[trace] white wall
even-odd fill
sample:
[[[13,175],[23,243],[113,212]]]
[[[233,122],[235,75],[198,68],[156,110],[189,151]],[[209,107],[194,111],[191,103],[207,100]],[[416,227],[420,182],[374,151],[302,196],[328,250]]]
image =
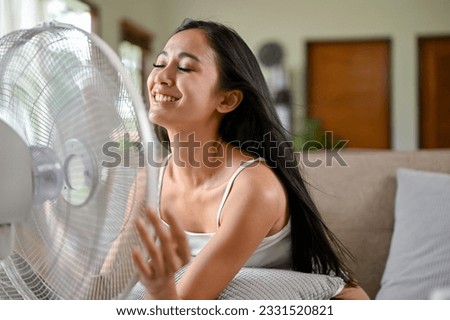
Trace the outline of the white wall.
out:
[[[296,117],[302,117],[304,109],[305,40],[322,39],[344,39],[387,38],[391,39],[391,70],[392,148],[400,150],[409,150],[417,148],[418,134],[417,47],[417,36],[450,34],[450,0],[225,0],[93,0],[101,8],[102,35],[113,47],[117,46],[118,37],[117,20],[124,16],[132,18],[144,25],[157,36],[155,45],[157,50],[161,49],[166,39],[185,17],[217,20],[231,26],[237,30],[255,52],[267,41],[276,40],[284,47],[286,55],[286,65],[292,77],[292,87],[297,108]]]

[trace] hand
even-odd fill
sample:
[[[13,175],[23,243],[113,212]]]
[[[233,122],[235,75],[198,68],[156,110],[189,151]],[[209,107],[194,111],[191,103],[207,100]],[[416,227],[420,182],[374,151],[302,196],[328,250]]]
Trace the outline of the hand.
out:
[[[172,215],[167,214],[167,221],[170,227],[164,226],[160,218],[150,209],[148,208],[146,216],[151,225],[154,227],[156,237],[160,242],[158,246],[155,242],[155,239],[149,234],[147,226],[143,219],[137,220],[136,225],[140,237],[149,257],[148,262],[137,248],[133,249],[132,255],[141,281],[148,291],[146,298],[153,299],[178,299],[175,283],[174,273],[190,261],[190,250],[185,233]]]

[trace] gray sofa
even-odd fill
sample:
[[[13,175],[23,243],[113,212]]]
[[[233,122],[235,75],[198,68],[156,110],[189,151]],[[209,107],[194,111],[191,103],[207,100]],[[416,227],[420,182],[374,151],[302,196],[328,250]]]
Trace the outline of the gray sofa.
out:
[[[348,150],[339,152],[337,157],[333,158],[331,153],[321,152],[309,153],[306,161],[302,161],[304,176],[310,187],[311,192],[326,222],[338,237],[353,254],[355,259],[350,265],[361,285],[372,299],[378,296],[390,249],[395,224],[394,213],[396,207],[397,169],[401,167],[427,171],[450,173],[450,150],[435,150],[404,152],[396,151],[356,151]],[[448,285],[450,278],[448,272],[442,279],[443,283]],[[436,237],[431,231],[426,237]],[[450,189],[445,191],[450,199]],[[446,211],[446,217],[450,216],[450,211]],[[450,264],[445,268],[450,270]],[[450,241],[450,232],[448,239]]]
[[[428,299],[443,286],[444,294],[439,297],[449,298],[450,282],[450,208],[450,150],[438,150],[403,152],[397,151],[359,151],[345,150],[335,154],[323,151],[301,154],[302,171],[311,193],[326,223],[353,255],[355,260],[348,263],[357,279],[372,299]],[[243,268],[218,299],[330,299],[344,286],[342,279],[330,276],[306,274],[292,271],[254,268]],[[131,294],[129,299],[142,299],[145,291],[139,282]],[[177,275],[177,279],[182,276],[182,269]]]

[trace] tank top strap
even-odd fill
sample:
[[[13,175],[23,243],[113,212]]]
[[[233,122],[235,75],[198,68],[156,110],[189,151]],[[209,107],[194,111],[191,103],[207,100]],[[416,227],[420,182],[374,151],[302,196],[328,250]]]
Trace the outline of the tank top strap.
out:
[[[228,182],[224,193],[221,200],[216,216],[216,221],[218,228],[220,223],[220,219],[222,212],[223,207],[227,199],[234,182],[237,176],[246,168],[252,164],[258,161],[265,161],[264,158],[260,158],[252,159],[241,164],[237,170],[233,174]],[[158,216],[161,218],[161,213],[160,209],[161,203],[161,196],[163,180],[165,171],[167,167],[171,154],[169,154],[164,160],[161,166],[159,175],[158,180],[157,199],[156,207]]]
[[[162,219],[160,209],[161,196],[163,179],[164,174],[167,167],[168,161],[172,154],[170,152],[168,155],[163,161],[161,165],[158,180],[157,197],[156,202],[157,200],[156,207],[158,216]]]
[[[216,219],[217,227],[219,227],[220,223],[220,218],[222,213],[223,207],[229,195],[230,191],[237,176],[246,168],[258,161],[265,161],[264,158],[258,157],[260,158],[252,159],[241,164],[238,169],[234,172],[227,184],[225,191],[222,198],[216,215]]]

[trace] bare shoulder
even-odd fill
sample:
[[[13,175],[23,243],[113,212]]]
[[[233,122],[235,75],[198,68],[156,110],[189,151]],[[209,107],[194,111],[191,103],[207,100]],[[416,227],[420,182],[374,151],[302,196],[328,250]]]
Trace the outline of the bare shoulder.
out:
[[[227,202],[228,210],[236,213],[245,212],[244,217],[248,219],[262,218],[261,212],[264,212],[264,218],[270,221],[280,221],[280,227],[283,226],[287,213],[286,207],[287,205],[287,196],[284,188],[280,180],[272,169],[267,166],[263,161],[256,161],[251,164],[240,172],[234,182]]]
[[[284,194],[284,187],[272,168],[271,169],[262,158],[254,159],[254,155],[244,153],[242,150],[236,149],[232,149],[232,156],[233,167],[246,166],[239,174],[235,180],[233,186],[234,189],[239,189],[244,192],[248,196],[254,194],[260,194],[262,193],[267,196],[271,195],[278,196]]]
[[[237,187],[242,186],[250,186],[253,188],[248,188],[249,192],[254,193],[262,193],[266,196],[279,196],[283,194],[284,190],[283,186],[281,182],[271,167],[270,169],[267,164],[263,161],[256,161],[247,166],[239,175],[235,183]]]

